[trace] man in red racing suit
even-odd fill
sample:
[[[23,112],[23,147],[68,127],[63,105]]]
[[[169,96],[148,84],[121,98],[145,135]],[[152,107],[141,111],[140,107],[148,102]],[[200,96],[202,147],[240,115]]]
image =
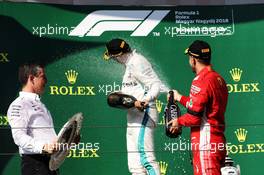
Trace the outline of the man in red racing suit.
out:
[[[171,133],[177,132],[178,126],[182,126],[191,127],[191,145],[193,156],[193,165],[194,175],[221,175],[220,169],[224,162],[226,153],[225,146],[225,135],[224,137],[225,124],[224,115],[226,108],[228,96],[228,91],[224,79],[216,72],[212,68],[210,64],[211,50],[209,44],[203,41],[196,41],[185,51],[189,56],[189,61],[192,68],[196,75],[192,83],[189,97],[183,96],[174,89],[174,94],[175,100],[179,101],[184,106],[187,108],[187,113],[172,121],[171,120],[172,126]]]

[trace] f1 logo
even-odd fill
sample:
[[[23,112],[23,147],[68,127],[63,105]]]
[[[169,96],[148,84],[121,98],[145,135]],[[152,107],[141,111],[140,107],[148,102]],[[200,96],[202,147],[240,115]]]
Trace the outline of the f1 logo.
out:
[[[106,31],[133,31],[132,36],[147,36],[160,22],[169,12],[171,10],[98,10],[100,11],[95,11],[88,15],[82,20],[80,24],[75,27],[75,29],[70,32],[69,36],[77,36],[81,37],[88,36],[99,36]]]

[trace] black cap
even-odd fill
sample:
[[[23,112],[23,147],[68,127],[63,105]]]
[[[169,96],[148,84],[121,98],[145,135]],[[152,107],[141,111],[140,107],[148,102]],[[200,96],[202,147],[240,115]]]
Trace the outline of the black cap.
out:
[[[190,55],[198,59],[205,60],[210,60],[211,58],[211,49],[208,43],[204,41],[198,40],[194,41],[185,51],[185,55],[186,54]]]
[[[129,45],[125,40],[116,38],[117,39],[113,39],[106,44],[106,47],[107,49],[104,55],[104,59],[107,60],[111,57],[113,56],[117,56],[122,54],[125,53],[130,52],[131,50]]]

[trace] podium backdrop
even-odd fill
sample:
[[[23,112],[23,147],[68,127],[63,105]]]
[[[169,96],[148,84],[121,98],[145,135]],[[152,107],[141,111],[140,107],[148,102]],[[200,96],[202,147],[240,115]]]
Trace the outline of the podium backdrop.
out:
[[[16,146],[13,141],[6,114],[9,105],[17,96],[20,89],[17,76],[19,64],[31,60],[37,60],[45,63],[48,80],[45,93],[41,98],[53,116],[55,128],[58,133],[66,121],[77,112],[82,112],[84,116],[81,145],[77,148],[71,150],[65,162],[60,169],[62,175],[83,174],[106,175],[128,174],[126,144],[126,112],[108,107],[106,97],[111,91],[119,91],[124,70],[123,66],[111,61],[104,61],[102,57],[105,50],[105,43],[111,39],[119,37],[127,40],[131,47],[141,53],[152,63],[153,67],[166,87],[176,89],[187,96],[194,75],[191,71],[184,51],[194,40],[199,39],[209,42],[212,48],[212,61],[214,69],[220,73],[226,80],[229,92],[229,98],[226,116],[226,134],[230,156],[240,165],[242,174],[247,175],[263,175],[264,147],[263,86],[264,62],[263,58],[264,22],[263,5],[219,6],[208,7],[204,6],[177,6],[173,7],[151,6],[140,7],[136,6],[79,6],[0,2],[0,75],[1,79],[0,94],[1,101],[0,106],[0,174],[7,175],[20,174],[20,157]],[[192,175],[192,169],[189,145],[189,128],[184,128],[181,138],[175,139],[168,139],[164,133],[163,111],[166,104],[166,93],[161,93],[157,101],[160,120],[155,132],[155,150],[157,159],[160,163],[162,174],[171,175]],[[182,113],[187,111],[181,105]]]

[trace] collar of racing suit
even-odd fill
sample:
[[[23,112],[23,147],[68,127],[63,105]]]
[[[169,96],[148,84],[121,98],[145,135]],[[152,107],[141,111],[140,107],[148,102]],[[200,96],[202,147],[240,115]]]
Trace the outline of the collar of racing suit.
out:
[[[206,73],[206,72],[210,72],[213,71],[212,66],[213,65],[209,65],[205,67],[196,75],[196,77]]]
[[[132,58],[133,56],[136,52],[136,49],[134,50],[130,53],[128,53],[124,59],[126,61],[124,63],[126,67],[128,65],[130,60],[131,60],[131,56]]]
[[[24,97],[36,100],[36,101],[40,101],[40,98],[38,94],[29,92],[21,91],[20,90],[19,95],[20,97]]]

